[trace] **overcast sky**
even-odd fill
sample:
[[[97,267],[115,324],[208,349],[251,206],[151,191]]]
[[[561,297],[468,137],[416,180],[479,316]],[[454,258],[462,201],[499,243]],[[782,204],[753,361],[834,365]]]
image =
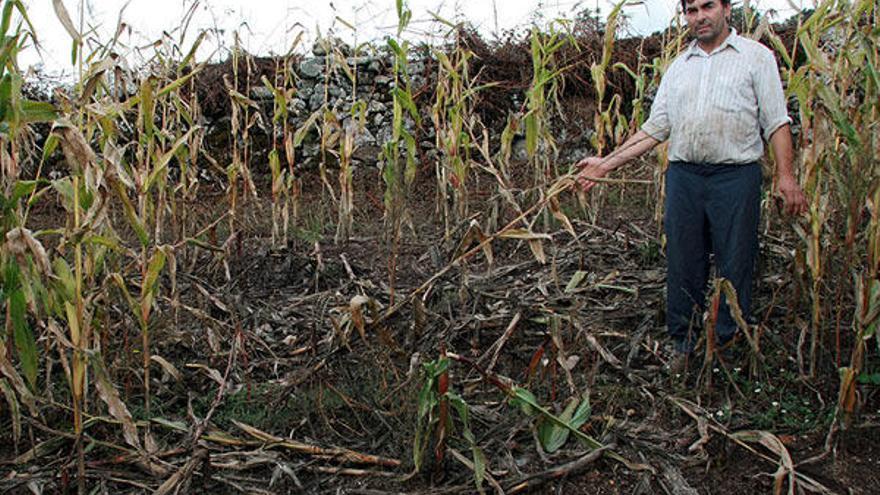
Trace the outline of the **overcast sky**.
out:
[[[113,37],[120,18],[127,26],[119,40],[128,48],[119,51],[128,58],[136,57],[138,52],[151,54],[151,50],[143,48],[162,38],[163,31],[171,34],[174,41],[179,43],[182,19],[194,6],[194,12],[181,47],[187,52],[200,30],[214,28],[223,34],[212,37],[200,52],[202,58],[232,44],[232,33],[238,31],[243,47],[251,54],[285,53],[301,31],[305,34],[303,40],[309,47],[317,32],[326,33],[330,30],[348,42],[362,42],[395,34],[397,20],[394,0],[128,0],[62,0],[75,25],[80,27],[80,11],[85,9],[83,32],[93,32],[91,37],[105,42]],[[413,16],[408,35],[412,39],[441,33],[441,26],[432,21],[431,11],[453,21],[467,20],[490,38],[497,32],[528,25],[541,18],[545,21],[560,17],[569,17],[585,8],[607,12],[612,4],[609,0],[408,0]],[[47,73],[72,72],[70,38],[53,10],[52,0],[25,0],[26,5],[42,48],[41,55],[30,48],[19,59],[23,69],[41,64]],[[673,18],[678,0],[644,0],[625,7],[630,31],[643,35],[665,28]],[[813,0],[752,0],[759,10],[774,9],[783,18],[795,12],[795,7],[812,7]],[[356,33],[346,24],[357,27]]]

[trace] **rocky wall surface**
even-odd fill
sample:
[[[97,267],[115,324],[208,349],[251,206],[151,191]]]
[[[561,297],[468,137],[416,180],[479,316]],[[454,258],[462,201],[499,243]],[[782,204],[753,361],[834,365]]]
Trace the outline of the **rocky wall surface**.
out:
[[[329,47],[327,42],[318,41],[314,46],[310,55],[291,64],[288,69],[296,75],[296,90],[293,97],[288,103],[289,123],[292,129],[300,129],[308,123],[315,113],[319,113],[297,153],[301,165],[307,166],[315,164],[320,157],[320,136],[317,128],[329,120],[329,127],[340,133],[351,132],[354,137],[354,152],[352,157],[356,164],[377,165],[382,147],[392,137],[394,76],[392,56],[387,54],[353,55],[350,47],[335,40]],[[422,113],[423,129],[416,130],[413,121],[407,120],[405,126],[418,137],[421,152],[433,155],[434,135],[429,113],[431,103],[423,97],[418,101]],[[428,71],[429,60],[413,59],[408,64],[412,92],[424,95],[428,87],[433,88],[435,76]],[[273,96],[271,90],[262,86],[253,86],[249,97],[256,102],[264,116],[263,122],[272,122]],[[364,118],[364,126],[359,124],[361,110]],[[213,126],[221,133],[224,126]],[[324,112],[333,114],[325,117]],[[343,62],[348,70],[342,67]]]

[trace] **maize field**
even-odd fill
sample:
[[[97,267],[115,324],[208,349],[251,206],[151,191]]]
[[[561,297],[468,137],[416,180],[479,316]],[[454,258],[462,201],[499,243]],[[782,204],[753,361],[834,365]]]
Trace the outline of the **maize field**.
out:
[[[773,157],[767,152],[752,319],[731,307],[748,336],[736,359],[717,359],[710,344],[698,342],[698,367],[682,379],[667,376],[662,211],[667,150],[662,146],[582,192],[574,181],[578,159],[606,154],[636,132],[647,118],[660,78],[691,37],[681,22],[644,39],[623,36],[623,2],[599,17],[588,9],[567,19],[546,20],[489,40],[468,24],[429,14],[443,42],[414,42],[414,12],[405,0],[387,0],[399,19],[388,38],[349,45],[328,34],[309,44],[298,36],[284,55],[259,56],[242,49],[238,34],[190,30],[188,19],[141,52],[143,66],[128,64],[120,38],[97,40],[71,1],[52,0],[59,28],[68,34],[75,82],[41,91],[17,59],[39,39],[23,0],[3,0],[0,27],[0,267],[0,491],[11,493],[263,493],[870,494],[880,483],[880,120],[880,5],[874,0],[825,0],[778,24],[746,2],[734,5],[733,27],[770,48],[778,59],[795,141],[795,173],[810,203],[803,217],[783,214],[773,183]],[[735,299],[730,283],[718,277],[709,285],[705,323],[713,325],[722,293]],[[211,38],[226,37],[221,61],[201,60],[196,53]]]

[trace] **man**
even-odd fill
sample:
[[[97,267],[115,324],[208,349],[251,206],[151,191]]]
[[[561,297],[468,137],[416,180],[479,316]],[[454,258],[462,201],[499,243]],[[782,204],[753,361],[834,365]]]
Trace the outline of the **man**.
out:
[[[777,65],[771,51],[757,42],[741,37],[729,26],[730,0],[681,0],[687,23],[695,39],[671,64],[662,79],[648,119],[641,130],[605,158],[591,157],[579,162],[578,182],[586,191],[596,184],[589,179],[602,177],[615,168],[639,156],[668,139],[669,168],[666,173],[665,229],[667,240],[667,329],[676,352],[668,365],[675,371],[683,371],[696,342],[699,318],[704,309],[709,269],[709,252],[713,252],[718,275],[729,280],[737,290],[738,302],[746,316],[749,312],[760,208],[762,138],[769,142],[775,156],[777,189],[789,214],[801,214],[806,211],[806,199],[793,174],[790,124]],[[717,344],[724,345],[734,337],[737,327],[724,300],[716,327]]]

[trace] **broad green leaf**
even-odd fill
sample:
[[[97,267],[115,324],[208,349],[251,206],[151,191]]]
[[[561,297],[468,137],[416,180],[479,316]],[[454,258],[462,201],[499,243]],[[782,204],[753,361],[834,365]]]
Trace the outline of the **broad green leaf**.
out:
[[[185,57],[181,61],[178,65],[177,70],[179,72],[183,71],[194,59],[197,51],[201,44],[209,33],[206,29],[199,33],[199,34]]]
[[[27,100],[21,100],[21,111],[20,118],[22,123],[50,122],[58,118],[58,113],[55,107],[51,103],[45,102],[39,102]]]
[[[563,427],[549,420],[545,420],[541,422],[538,430],[540,439],[542,446],[546,452],[551,453],[555,452],[564,445],[570,435],[570,431],[567,427]],[[578,429],[588,420],[591,412],[591,406],[586,394],[583,400],[574,399],[569,402],[559,417],[561,421],[566,422],[572,427]]]
[[[167,150],[153,166],[152,170],[144,184],[144,191],[149,192],[160,176],[164,175],[167,169],[168,164],[180,148],[185,145],[190,136],[199,128],[197,126],[189,129],[186,133],[178,138],[173,144],[169,150]]]
[[[322,113],[320,108],[312,113],[304,123],[301,127],[296,130],[293,141],[294,147],[299,147],[302,143],[310,129],[313,127]]]
[[[27,320],[26,301],[24,291],[20,288],[12,292],[9,298],[8,305],[9,314],[13,328],[15,345],[20,360],[23,373],[32,391],[36,388],[36,384],[38,369],[38,356],[36,346],[35,339]]]
[[[527,415],[532,416],[536,414],[537,401],[536,397],[529,390],[517,387],[513,390],[514,395],[510,402],[513,407],[518,407]]]
[[[123,205],[123,211],[130,226],[134,231],[138,238],[143,248],[149,246],[149,236],[145,226],[137,214],[125,188],[122,182],[118,181],[113,181],[113,188]]]
[[[417,125],[421,125],[421,118],[410,93],[396,86],[393,91],[394,96],[409,113]]]
[[[61,297],[62,301],[73,301],[75,297],[76,285],[74,275],[66,260],[60,256],[56,256],[53,260],[53,273],[56,281],[55,286],[55,290]]]
[[[32,195],[38,185],[37,181],[30,180],[28,181],[17,181],[15,184],[8,200],[9,204],[15,204],[23,198]]]
[[[149,262],[145,277],[142,283],[141,290],[141,309],[146,320],[155,295],[158,278],[165,265],[166,259],[166,254],[163,248],[157,248],[153,254]]]
[[[514,387],[511,393],[510,404],[515,407],[519,407],[523,412],[530,416],[534,416],[538,414],[562,427],[567,429],[589,447],[594,449],[603,447],[601,443],[573,426],[569,422],[563,421],[548,410],[538,404],[537,400],[533,394],[527,390],[520,387]]]
[[[52,155],[57,148],[60,143],[60,136],[54,133],[50,133],[50,135],[46,139],[43,148],[42,158],[44,162]]]
[[[539,129],[537,116],[534,112],[530,112],[525,116],[526,138],[526,148],[529,157],[532,157],[536,153],[538,140]]]
[[[9,409],[9,415],[12,421],[12,425],[13,441],[17,444],[21,438],[21,413],[18,401],[11,386],[9,384],[5,378],[0,378],[0,392],[6,399]]]

